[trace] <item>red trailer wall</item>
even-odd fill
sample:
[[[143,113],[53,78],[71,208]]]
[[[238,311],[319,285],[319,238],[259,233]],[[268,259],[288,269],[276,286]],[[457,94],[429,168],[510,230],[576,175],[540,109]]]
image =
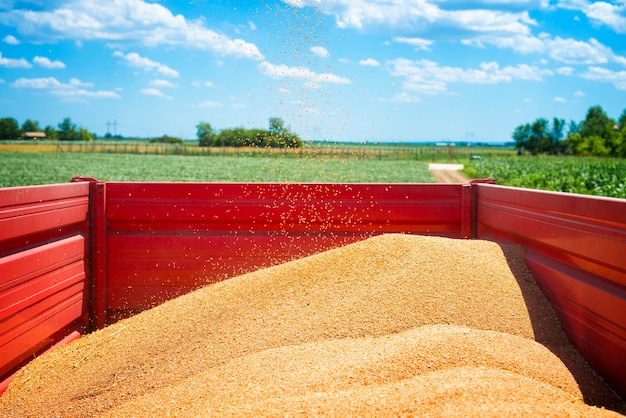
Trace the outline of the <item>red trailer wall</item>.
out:
[[[555,309],[570,340],[593,367],[622,395],[626,395],[626,200],[547,192],[488,185],[477,185],[477,229],[479,238],[514,241],[527,247],[526,261],[539,285]]]
[[[138,310],[142,310],[206,284],[264,267],[308,255],[376,234],[394,232],[433,234],[454,237],[470,237],[470,186],[419,184],[352,184],[182,183],[106,183],[99,185],[96,210],[103,215],[94,227],[106,232],[106,238],[93,247],[102,255],[95,264],[95,320],[99,327]]]
[[[8,375],[20,365],[57,341],[78,336],[78,332],[87,329],[89,322],[87,277],[89,261],[88,233],[89,183],[71,183],[67,184],[0,189],[0,378]],[[0,392],[4,389],[0,383]]]

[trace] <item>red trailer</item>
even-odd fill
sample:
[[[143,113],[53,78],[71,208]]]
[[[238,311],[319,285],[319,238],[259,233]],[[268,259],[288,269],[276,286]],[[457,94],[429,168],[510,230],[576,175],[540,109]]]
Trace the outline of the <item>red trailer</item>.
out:
[[[488,180],[462,184],[190,183],[118,183],[76,178],[72,183],[0,189],[0,392],[5,391],[12,374],[31,359],[54,346],[212,282],[384,233],[428,234],[455,238],[482,239],[525,245],[526,263],[555,310],[570,341],[598,373],[622,396],[626,395],[626,200],[594,197],[499,186]]]

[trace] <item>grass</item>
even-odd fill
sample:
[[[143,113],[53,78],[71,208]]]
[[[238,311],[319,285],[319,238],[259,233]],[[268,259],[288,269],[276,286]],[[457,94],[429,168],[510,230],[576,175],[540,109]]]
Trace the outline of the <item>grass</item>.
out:
[[[414,161],[401,161],[313,158],[283,158],[157,155],[134,154],[42,153],[0,152],[0,187],[8,187],[69,182],[74,176],[93,177],[103,181],[170,182],[318,182],[433,183],[435,179],[425,163]]]

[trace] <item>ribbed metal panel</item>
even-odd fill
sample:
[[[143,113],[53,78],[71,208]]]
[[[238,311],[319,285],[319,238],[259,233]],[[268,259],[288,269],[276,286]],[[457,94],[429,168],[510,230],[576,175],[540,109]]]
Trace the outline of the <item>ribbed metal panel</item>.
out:
[[[45,348],[78,329],[86,329],[88,325],[88,245],[86,237],[88,233],[89,185],[84,183],[0,189],[0,378],[6,376],[18,366],[32,358]]]
[[[454,237],[462,237],[462,221],[469,222],[469,217],[462,214],[463,198],[463,185],[393,184],[328,184],[206,183],[202,184],[160,183],[106,183],[106,273],[107,311],[144,309],[205,284],[263,267],[301,257],[377,234],[394,232],[432,234]]]
[[[622,395],[626,395],[626,200],[595,197],[484,185],[479,185],[477,192],[478,232],[479,238],[489,238],[516,242],[527,247],[526,261],[535,278],[556,311],[569,338],[592,366]]]

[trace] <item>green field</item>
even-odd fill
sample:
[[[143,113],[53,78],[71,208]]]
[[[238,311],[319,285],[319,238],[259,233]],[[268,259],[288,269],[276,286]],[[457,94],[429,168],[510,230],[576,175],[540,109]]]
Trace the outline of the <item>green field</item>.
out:
[[[222,155],[216,152],[201,156],[72,152],[0,152],[0,187],[6,187],[69,182],[73,176],[94,177],[103,181],[228,182],[315,182],[432,183],[436,179],[428,170],[426,162],[453,162],[466,164],[465,173],[472,178],[492,177],[501,185],[613,197],[626,198],[626,160],[584,157],[528,156],[521,157],[492,154],[492,150],[482,153],[480,159],[470,160],[469,155],[457,153],[452,161],[436,152],[418,161],[413,158],[415,150],[408,148],[405,155],[400,148],[393,151],[397,158],[392,158],[391,152],[380,159],[375,146],[365,153],[361,150],[357,155],[343,156],[343,152],[320,155],[308,154],[301,156],[289,154],[283,156],[274,153],[263,156],[233,155]]]
[[[538,156],[528,157],[486,158],[470,162],[465,171],[470,177],[477,178],[493,177],[498,184],[519,187],[621,198],[626,198],[626,159],[612,158]]]
[[[428,170],[427,164],[415,161],[368,160],[327,158],[278,158],[214,156],[193,156],[126,154],[70,153],[55,154],[51,153],[0,152],[0,187],[6,187],[69,182],[73,176],[93,177],[103,181],[128,181],[147,182],[151,181],[186,182],[320,182],[431,183],[436,180]]]

